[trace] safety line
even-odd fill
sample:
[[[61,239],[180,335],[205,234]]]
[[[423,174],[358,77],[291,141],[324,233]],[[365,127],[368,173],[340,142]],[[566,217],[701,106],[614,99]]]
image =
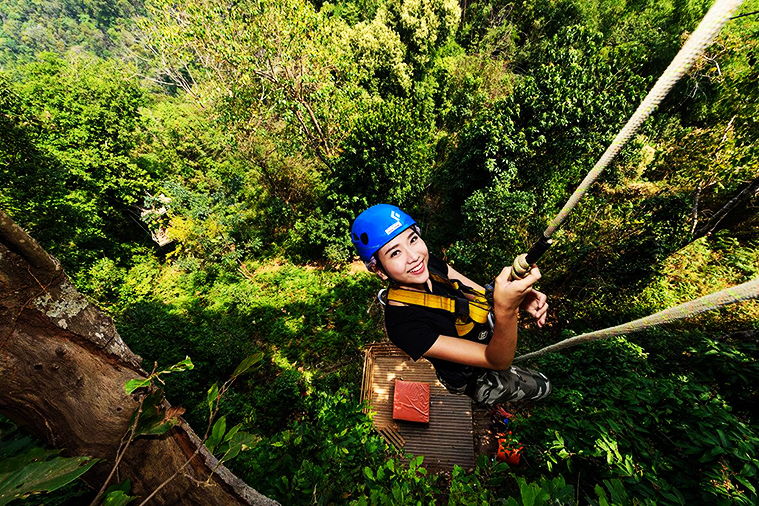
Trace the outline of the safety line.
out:
[[[542,235],[549,240],[591,185],[659,104],[680,78],[686,73],[703,50],[713,42],[720,30],[744,0],[717,0],[651,90],[628,122],[617,135],[611,144]]]
[[[713,310],[723,306],[752,299],[759,298],[759,277],[750,281],[673,307],[640,319],[620,325],[576,336],[527,354],[514,358],[514,362],[525,360],[587,342],[616,336],[636,333],[651,327],[690,317],[703,312]]]

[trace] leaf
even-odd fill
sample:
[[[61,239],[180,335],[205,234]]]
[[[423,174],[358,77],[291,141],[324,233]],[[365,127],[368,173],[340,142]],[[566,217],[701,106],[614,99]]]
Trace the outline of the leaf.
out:
[[[132,502],[137,499],[137,496],[130,496],[121,490],[117,490],[108,494],[104,496],[104,499],[102,505],[105,506],[123,506],[128,504]]]
[[[246,357],[238,366],[232,375],[232,377],[237,377],[247,372],[254,366],[260,362],[263,359],[264,353],[259,351]]]
[[[107,494],[119,490],[123,492],[129,492],[131,489],[131,480],[127,478],[123,482],[114,484],[108,487],[105,492]]]
[[[226,431],[226,420],[224,416],[221,416],[214,425],[212,430],[212,434],[213,438],[217,441],[221,441]]]
[[[188,370],[192,370],[194,367],[189,356],[188,355],[185,359],[172,366],[168,369],[161,372],[161,373],[165,373],[180,372]]]
[[[164,434],[170,430],[178,424],[178,420],[169,420],[168,422],[155,425],[141,429],[136,435],[160,435]]]
[[[115,484],[108,487],[104,493],[103,506],[123,506],[137,499],[137,497],[128,495],[131,489],[131,481],[127,478],[124,482]]]
[[[0,458],[4,458],[30,450],[34,447],[34,443],[30,437],[26,436],[18,439],[14,439],[7,441],[0,441]],[[4,436],[0,432],[0,436]]]
[[[242,447],[234,445],[236,446],[232,446],[226,451],[225,451],[221,460],[223,462],[225,462],[233,459],[241,452],[241,448]]]
[[[735,475],[734,477],[748,490],[752,492],[754,494],[756,494],[756,489],[752,483],[748,480],[742,476],[740,475]]]
[[[131,379],[126,382],[125,387],[125,391],[127,395],[131,395],[135,390],[148,386],[152,383],[150,379]]]
[[[207,398],[207,402],[209,409],[209,411],[213,412],[213,404],[217,401],[218,397],[218,383],[214,383],[208,390]]]
[[[235,436],[232,443],[241,446],[241,451],[246,451],[254,447],[259,440],[256,436],[245,432],[238,432]]]
[[[732,446],[728,440],[725,434],[722,430],[718,429],[716,431],[720,439],[721,445],[725,448],[729,448]]]
[[[142,409],[134,435],[160,435],[165,433],[179,422],[175,419],[166,419],[162,406],[165,400],[162,388],[157,388],[142,400]],[[139,408],[133,414],[130,420],[130,427],[133,423]]]
[[[370,481],[374,481],[374,475],[372,469],[367,466],[365,466],[363,470],[364,474]]]
[[[240,429],[242,425],[238,424],[228,431],[226,435],[224,437],[222,441],[222,442],[226,442],[232,440],[236,435]]]
[[[4,506],[12,500],[25,497],[33,493],[54,491],[76,479],[90,469],[100,459],[93,459],[89,457],[75,457],[71,458],[57,457],[50,460],[32,463],[14,471],[0,475],[0,506]]]
[[[29,447],[26,443],[23,447],[24,453],[12,458],[5,458],[0,461],[0,475],[15,471],[35,462],[44,461],[51,457],[59,454],[62,450],[52,449],[54,450],[48,450],[36,447]]]
[[[208,448],[209,452],[214,453],[215,450],[221,442],[223,437],[226,430],[226,419],[222,416],[217,420],[212,429],[212,433],[210,437],[209,437],[204,445]]]

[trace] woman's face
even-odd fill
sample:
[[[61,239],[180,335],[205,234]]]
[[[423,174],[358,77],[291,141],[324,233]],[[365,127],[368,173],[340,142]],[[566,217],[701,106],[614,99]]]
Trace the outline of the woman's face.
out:
[[[410,285],[418,285],[426,283],[429,278],[428,263],[428,250],[426,245],[419,235],[410,227],[397,236],[381,248],[378,253],[378,257],[388,276],[398,283]]]

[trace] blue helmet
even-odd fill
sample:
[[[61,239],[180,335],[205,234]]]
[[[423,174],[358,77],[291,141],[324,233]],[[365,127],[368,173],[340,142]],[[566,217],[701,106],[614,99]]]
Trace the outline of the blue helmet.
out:
[[[365,262],[369,261],[374,253],[391,240],[405,230],[416,223],[411,217],[396,206],[385,204],[377,204],[363,211],[354,221],[351,228],[351,239],[361,259]]]

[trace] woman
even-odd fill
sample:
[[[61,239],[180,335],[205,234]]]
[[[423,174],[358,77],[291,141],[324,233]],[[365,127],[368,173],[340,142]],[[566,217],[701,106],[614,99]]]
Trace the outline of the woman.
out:
[[[468,395],[480,404],[489,405],[520,400],[536,400],[549,396],[552,386],[543,374],[511,365],[516,349],[518,312],[521,308],[536,318],[539,327],[545,323],[548,306],[545,295],[533,289],[532,285],[541,277],[535,265],[524,279],[511,281],[509,277],[511,268],[505,267],[495,281],[490,322],[473,316],[484,301],[484,288],[456,271],[438,257],[430,255],[415,220],[395,206],[380,204],[371,207],[360,214],[352,224],[351,239],[367,268],[389,282],[390,290],[386,293],[385,324],[390,340],[416,361],[423,356],[433,364],[439,380],[450,392]]]

